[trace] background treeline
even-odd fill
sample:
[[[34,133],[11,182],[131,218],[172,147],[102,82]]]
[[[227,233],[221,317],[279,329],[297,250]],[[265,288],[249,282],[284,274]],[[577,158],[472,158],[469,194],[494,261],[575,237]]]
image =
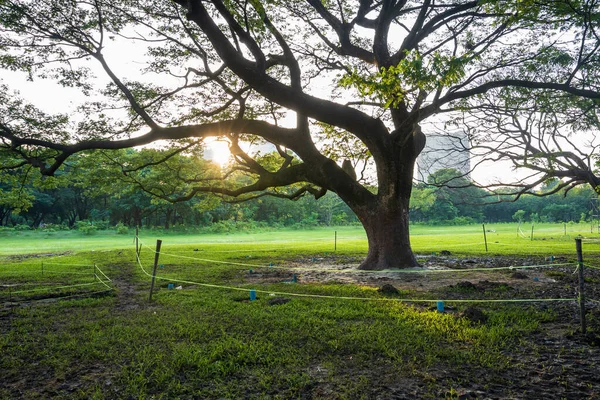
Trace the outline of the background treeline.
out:
[[[308,195],[293,201],[281,198],[266,196],[230,204],[212,195],[200,194],[185,202],[171,203],[165,199],[188,192],[190,182],[197,183],[211,174],[219,174],[220,168],[196,155],[170,155],[166,162],[155,163],[156,159],[164,161],[164,152],[153,150],[127,150],[109,158],[102,154],[84,155],[74,159],[53,178],[23,178],[35,175],[22,170],[4,176],[0,184],[0,224],[4,230],[40,228],[49,230],[78,229],[87,232],[114,227],[123,231],[132,226],[181,230],[200,230],[219,232],[248,229],[291,227],[305,228],[313,226],[359,224],[356,216],[334,193],[328,193],[318,201]],[[511,203],[508,196],[492,196],[483,189],[468,186],[468,179],[457,177],[457,170],[441,170],[430,176],[428,183],[415,184],[411,204],[411,222],[426,224],[463,224],[487,222],[575,222],[588,221],[592,218],[591,199],[598,197],[592,189],[584,186],[547,196],[526,195]],[[548,181],[539,193],[549,191],[559,181]],[[242,176],[233,179],[247,179]]]
[[[459,225],[486,222],[588,222],[593,218],[592,201],[599,197],[589,185],[576,187],[566,192],[562,190],[550,195],[540,195],[552,191],[559,183],[559,179],[549,180],[536,191],[524,195],[515,200],[513,196],[497,194],[493,195],[483,189],[471,186],[466,178],[459,176],[458,170],[444,169],[438,171],[429,177],[428,184],[421,183],[414,186],[411,202],[411,221],[415,223]],[[504,191],[496,189],[496,194]]]

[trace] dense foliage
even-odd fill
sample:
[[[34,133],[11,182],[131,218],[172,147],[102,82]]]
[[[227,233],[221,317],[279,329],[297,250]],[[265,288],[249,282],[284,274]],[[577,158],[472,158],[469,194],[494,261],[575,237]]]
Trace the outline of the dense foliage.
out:
[[[87,233],[114,227],[124,234],[129,226],[158,227],[166,229],[223,232],[290,227],[299,228],[336,225],[359,224],[358,219],[347,205],[333,193],[328,193],[318,201],[311,197],[301,197],[292,203],[288,199],[267,196],[231,203],[213,195],[196,196],[186,201],[171,203],[153,195],[151,182],[159,182],[162,190],[161,194],[167,196],[167,181],[175,193],[183,183],[176,184],[169,166],[178,165],[180,174],[187,164],[193,165],[195,174],[199,174],[203,169],[217,171],[217,166],[196,157],[177,156],[159,166],[151,165],[135,168],[133,164],[141,158],[148,162],[148,158],[159,159],[162,152],[154,150],[122,152],[119,164],[113,158],[108,163],[100,161],[106,157],[99,154],[78,158],[68,165],[69,174],[59,174],[53,186],[34,179],[24,189],[3,185],[5,192],[20,192],[20,197],[13,198],[12,204],[7,197],[0,207],[0,225],[8,229],[77,229]],[[469,185],[469,181],[453,169],[442,169],[430,176],[428,184],[416,184],[412,193],[410,213],[413,223],[458,225],[486,222],[579,222],[592,220],[591,200],[598,197],[590,187],[578,187],[567,192],[561,191],[549,196],[535,196],[550,191],[561,182],[553,180],[537,190],[514,201],[510,201],[511,197],[491,196],[489,192]],[[124,174],[123,167],[126,163],[131,169]],[[98,180],[99,173],[110,178]]]

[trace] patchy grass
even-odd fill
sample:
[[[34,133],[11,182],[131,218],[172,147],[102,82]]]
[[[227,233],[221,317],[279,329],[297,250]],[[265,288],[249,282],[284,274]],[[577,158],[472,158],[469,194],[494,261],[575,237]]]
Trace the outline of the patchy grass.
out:
[[[280,268],[292,260],[304,260],[308,266],[320,259],[358,260],[366,249],[363,238],[350,239],[351,229],[338,232],[338,250],[333,256],[331,231],[230,236],[223,242],[205,237],[165,236],[157,275],[178,280],[182,290],[168,290],[168,281],[158,280],[153,302],[148,302],[149,279],[136,262],[131,238],[116,235],[98,243],[114,246],[107,250],[94,243],[100,235],[53,250],[39,249],[28,243],[21,244],[23,253],[17,257],[10,248],[1,255],[0,284],[34,284],[40,287],[60,281],[74,284],[86,278],[75,273],[91,274],[89,266],[95,264],[113,279],[115,290],[111,296],[57,299],[37,303],[35,296],[11,303],[0,297],[0,398],[63,398],[72,399],[155,398],[227,398],[312,398],[347,399],[404,396],[411,398],[461,398],[468,386],[473,396],[520,397],[527,388],[528,370],[546,360],[543,369],[552,366],[547,351],[547,327],[563,323],[556,308],[516,305],[485,305],[486,322],[476,323],[461,315],[467,305],[458,304],[450,313],[437,313],[432,305],[411,305],[391,300],[368,285],[335,283],[290,284],[291,272]],[[446,237],[441,231],[412,237],[418,252],[446,251],[459,234]],[[141,264],[149,273],[154,261],[153,237],[142,237]],[[291,301],[273,304],[271,292],[293,292],[343,298],[312,298],[284,296]],[[599,388],[592,378],[587,389],[557,389],[557,393],[572,399],[575,392],[592,398]],[[259,289],[257,301],[249,301],[249,292],[201,286],[196,283],[230,286],[246,290]],[[572,255],[572,242],[560,241],[553,255]],[[507,295],[504,285],[483,291],[494,298]],[[558,374],[547,380],[554,390],[558,381],[573,385],[569,378]],[[251,277],[269,271],[275,279],[263,282],[251,281]],[[398,296],[436,296],[414,290],[404,290]],[[475,241],[475,227],[456,228]],[[468,296],[470,289],[453,288],[449,292]],[[508,232],[498,232],[498,241],[510,242]],[[40,271],[42,261],[45,269],[52,265],[61,274]],[[351,300],[352,297],[386,300]],[[585,350],[590,363],[596,359]]]

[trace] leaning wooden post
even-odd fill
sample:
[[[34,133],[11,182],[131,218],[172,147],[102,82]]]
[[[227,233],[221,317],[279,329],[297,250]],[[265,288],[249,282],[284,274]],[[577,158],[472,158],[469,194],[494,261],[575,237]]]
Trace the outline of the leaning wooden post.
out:
[[[154,264],[152,277],[150,290],[149,297],[149,301],[153,300],[152,299],[152,295],[155,283],[155,280],[158,263],[162,241],[163,240],[157,240]]]
[[[579,291],[579,302],[580,312],[581,330],[582,334],[586,334],[586,312],[585,307],[584,284],[584,268],[582,248],[582,242],[581,238],[575,239],[576,243],[576,247],[578,263]]]
[[[135,255],[136,257],[140,255],[140,252],[138,251],[139,245],[139,240],[138,235],[139,233],[137,225],[135,228]]]
[[[337,251],[337,231],[334,231],[334,251]]]
[[[487,239],[486,235],[485,224],[482,224],[483,230],[483,234],[484,238],[485,248],[486,252],[488,252],[488,248]]]

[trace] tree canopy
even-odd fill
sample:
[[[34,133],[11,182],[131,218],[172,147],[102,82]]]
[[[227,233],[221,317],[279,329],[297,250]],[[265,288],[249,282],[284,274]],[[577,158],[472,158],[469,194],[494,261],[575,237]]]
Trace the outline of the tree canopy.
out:
[[[598,75],[598,5],[592,1],[407,1],[233,0],[113,1],[3,0],[0,5],[0,67],[23,71],[32,79],[47,78],[79,91],[89,99],[68,115],[48,115],[6,90],[0,91],[0,128],[2,171],[37,168],[43,175],[53,175],[74,154],[91,150],[116,150],[163,141],[176,153],[192,147],[208,137],[224,137],[237,164],[227,176],[244,175],[232,186],[227,180],[187,186],[183,199],[207,191],[231,197],[270,194],[291,199],[309,193],[318,198],[332,190],[355,212],[368,234],[369,253],[361,268],[382,269],[417,265],[409,245],[408,214],[415,160],[423,148],[429,124],[454,124],[470,130],[474,144],[485,147],[489,137],[504,143],[513,130],[502,122],[492,123],[497,114],[511,119],[512,110],[551,113],[575,133],[597,126]],[[519,133],[526,143],[521,164],[554,174],[562,168],[554,148],[535,145],[535,131],[527,124]],[[269,157],[248,148],[268,142],[274,151]],[[516,157],[501,146],[487,146],[500,157]],[[474,128],[471,122],[481,117],[485,122]],[[127,60],[138,68],[124,69]],[[143,57],[135,52],[141,47],[147,51]],[[536,162],[546,156],[550,163]]]

